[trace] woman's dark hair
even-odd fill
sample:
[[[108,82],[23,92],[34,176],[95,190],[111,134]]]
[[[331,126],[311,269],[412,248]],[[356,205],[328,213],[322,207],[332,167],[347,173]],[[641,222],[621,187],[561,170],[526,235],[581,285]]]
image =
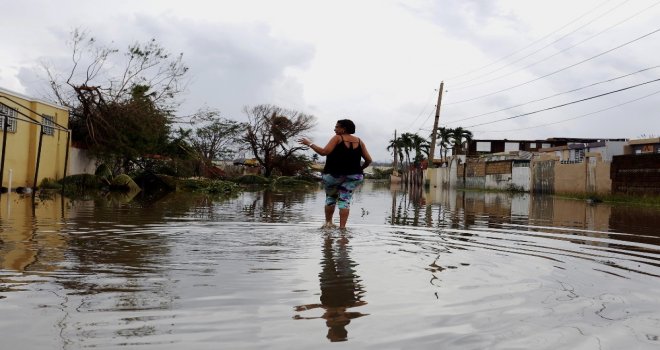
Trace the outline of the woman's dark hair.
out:
[[[343,120],[338,120],[337,123],[338,124],[343,128],[344,128],[347,134],[354,134],[355,132],[355,125],[351,120],[347,119],[341,119]]]

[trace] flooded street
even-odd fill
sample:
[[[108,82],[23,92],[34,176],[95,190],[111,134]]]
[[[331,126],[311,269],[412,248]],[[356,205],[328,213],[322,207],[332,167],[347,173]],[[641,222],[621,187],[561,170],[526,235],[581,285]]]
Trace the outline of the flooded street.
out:
[[[0,332],[3,348],[22,349],[303,349],[341,348],[365,349],[657,349],[660,342],[660,209],[635,206],[596,204],[539,196],[439,190],[407,191],[368,181],[355,195],[347,232],[322,228],[324,194],[320,191],[299,193],[245,192],[236,198],[220,201],[201,195],[178,193],[156,201],[105,199],[71,201],[56,194],[33,207],[30,198],[4,194],[0,198]]]

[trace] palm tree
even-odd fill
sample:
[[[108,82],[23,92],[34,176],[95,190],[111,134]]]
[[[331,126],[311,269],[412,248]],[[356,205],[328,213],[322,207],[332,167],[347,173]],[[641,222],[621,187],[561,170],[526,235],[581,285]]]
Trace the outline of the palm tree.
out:
[[[411,162],[410,157],[410,152],[414,149],[413,142],[413,135],[415,135],[416,134],[408,133],[403,133],[400,138],[401,142],[401,145],[406,156],[406,163],[407,167],[409,167]]]
[[[452,137],[453,129],[444,127],[438,127],[437,132],[437,138],[436,143],[440,148],[440,153],[441,157],[446,158],[449,147]],[[444,150],[444,155],[443,153]]]
[[[398,157],[399,161],[399,163],[398,167],[401,168],[403,167],[403,163],[404,155],[403,150],[404,146],[400,137],[389,140],[387,150],[392,152],[394,157]]]
[[[429,154],[430,146],[429,141],[422,137],[417,134],[412,134],[410,137],[412,149],[415,151],[415,155],[414,162],[418,163],[427,158]]]
[[[458,154],[464,150],[463,143],[469,143],[472,139],[473,135],[470,131],[461,127],[456,127],[458,128],[452,129],[451,137],[453,141],[453,146],[456,154]]]

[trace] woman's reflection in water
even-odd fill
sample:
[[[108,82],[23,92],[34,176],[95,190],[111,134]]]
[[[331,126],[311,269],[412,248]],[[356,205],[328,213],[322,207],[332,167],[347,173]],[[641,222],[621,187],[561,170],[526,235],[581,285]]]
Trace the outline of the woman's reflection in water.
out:
[[[294,309],[299,312],[322,307],[325,311],[321,317],[303,317],[297,314],[294,319],[313,319],[324,318],[328,327],[327,337],[331,342],[346,341],[348,337],[346,327],[352,319],[368,315],[358,312],[351,312],[347,309],[367,304],[362,299],[365,292],[362,287],[360,278],[355,272],[356,263],[349,257],[350,248],[348,244],[348,239],[343,232],[340,237],[333,237],[329,232],[325,238],[323,248],[322,270],[319,275],[321,292],[320,304],[310,304],[298,306]]]

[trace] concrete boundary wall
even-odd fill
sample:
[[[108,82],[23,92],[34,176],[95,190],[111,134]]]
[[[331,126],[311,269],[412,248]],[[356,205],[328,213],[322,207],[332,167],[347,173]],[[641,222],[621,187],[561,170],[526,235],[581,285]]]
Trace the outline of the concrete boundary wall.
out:
[[[598,194],[605,195],[613,193],[614,181],[611,174],[619,174],[619,186],[627,193],[642,188],[647,193],[652,186],[656,192],[660,192],[660,155],[650,155],[648,161],[639,163],[643,158],[625,159],[620,157],[618,168],[611,170],[613,163],[604,161],[599,154],[587,154],[583,162],[562,162],[556,158],[526,159],[517,159],[489,161],[482,159],[453,160],[449,163],[449,167],[429,169],[428,176],[433,187],[460,187],[477,189],[516,190],[531,192],[553,194],[557,193]],[[632,179],[640,179],[640,174],[644,174],[644,179],[634,183]]]
[[[529,192],[531,189],[531,173],[530,169],[529,162],[524,163],[524,167],[521,163],[520,165],[514,164],[512,171],[512,185],[518,190]]]

